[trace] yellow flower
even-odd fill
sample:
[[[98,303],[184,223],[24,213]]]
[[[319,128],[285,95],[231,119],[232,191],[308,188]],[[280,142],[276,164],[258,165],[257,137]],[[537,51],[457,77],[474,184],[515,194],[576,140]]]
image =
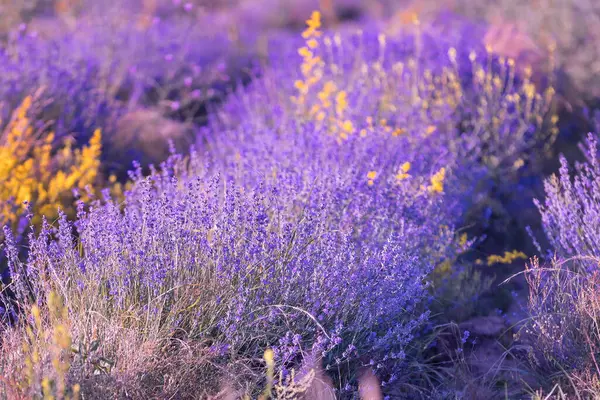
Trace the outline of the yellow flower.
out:
[[[313,65],[308,63],[303,63],[300,68],[301,68],[302,75],[306,77],[309,76],[311,71],[313,67]]]
[[[463,233],[460,237],[459,241],[459,245],[460,247],[464,247],[466,244],[468,240],[468,237],[466,233]]]
[[[330,95],[336,90],[336,86],[334,82],[328,81],[324,85],[322,90],[317,94],[317,96],[322,103],[325,108],[329,108],[331,105],[331,103],[329,99]]]
[[[513,167],[516,169],[518,169],[524,166],[525,165],[525,161],[521,158],[520,158],[513,163]]]
[[[374,180],[375,180],[377,176],[377,172],[373,170],[372,170],[367,173],[368,185],[371,186],[374,184]]]
[[[443,167],[431,177],[431,184],[428,188],[430,192],[435,193],[443,193],[444,189],[444,183],[445,175],[446,171],[444,167]]]
[[[314,11],[311,15],[310,19],[306,20],[307,28],[302,34],[303,39],[308,39],[312,37],[321,37],[321,32],[317,30],[321,27],[321,13],[318,11]]]
[[[312,116],[317,115],[317,114],[320,110],[320,108],[318,104],[314,104],[311,108],[309,112],[310,115]]]
[[[266,349],[264,353],[264,359],[267,365],[273,365],[274,363],[274,353],[272,349]]]
[[[315,30],[321,27],[321,12],[316,10],[312,12],[311,16],[307,21],[306,19],[306,23],[309,29],[315,29]]]
[[[532,99],[535,95],[536,93],[536,89],[534,84],[530,83],[526,83],[523,88],[523,90],[525,94],[528,99]]]
[[[427,127],[425,133],[426,133],[426,137],[430,135],[436,131],[437,130],[436,126],[432,125],[431,125]]]
[[[491,255],[487,257],[487,264],[490,265],[497,264],[495,263],[509,264],[519,259],[525,259],[528,257],[524,253],[516,250],[509,252],[505,251],[504,256],[496,255]]]
[[[294,84],[294,87],[299,90],[302,91],[306,88],[304,81],[300,80],[296,80]]]
[[[313,57],[313,53],[306,47],[302,47],[298,50],[298,54],[307,59],[309,59]]]
[[[6,141],[0,144],[0,213],[4,218],[1,223],[14,223],[24,206],[19,210],[12,209],[8,200],[13,198],[18,206],[25,200],[33,203],[36,217],[43,215],[55,217],[58,206],[67,209],[73,204],[65,203],[71,199],[71,190],[76,187],[81,189],[94,183],[100,166],[101,142],[101,132],[96,130],[89,144],[80,150],[73,151],[71,141],[63,141],[63,147],[57,151],[53,148],[55,140],[54,133],[35,132],[27,114],[32,102],[31,97],[26,97],[14,113],[13,117],[3,133]]]
[[[348,106],[347,98],[347,94],[346,91],[340,91],[336,96],[336,112],[338,115],[342,115],[347,108]]]
[[[409,171],[411,167],[411,163],[410,162],[406,162],[401,165],[398,173],[396,176],[396,177],[398,181],[403,180],[411,176],[408,174],[408,170]]]
[[[351,121],[349,120],[343,121],[342,128],[345,132],[350,133],[354,130],[354,127]]]
[[[330,94],[336,90],[337,90],[337,87],[335,83],[331,81],[329,81],[325,83],[323,87],[323,92],[329,94]]]
[[[405,129],[401,128],[397,128],[393,131],[392,135],[395,137],[399,136],[405,133],[406,132]]]

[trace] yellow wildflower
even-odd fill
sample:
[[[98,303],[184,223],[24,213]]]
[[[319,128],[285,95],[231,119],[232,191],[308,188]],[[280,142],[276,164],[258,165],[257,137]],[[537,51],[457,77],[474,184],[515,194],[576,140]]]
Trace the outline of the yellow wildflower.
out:
[[[326,82],[323,88],[323,91],[330,94],[336,90],[337,90],[337,87],[335,83],[331,81],[327,81],[329,82]]]
[[[338,115],[342,115],[347,108],[348,106],[347,95],[346,91],[340,91],[336,96],[336,112]]]
[[[266,349],[264,353],[264,359],[267,365],[269,365],[269,366],[274,364],[274,353],[272,349]]]
[[[460,237],[459,241],[459,245],[460,247],[464,247],[467,243],[468,239],[468,237],[466,233],[463,233]]]
[[[431,177],[431,184],[428,188],[430,192],[435,193],[443,193],[444,191],[444,182],[446,170],[443,166],[442,168]]]
[[[433,133],[437,130],[437,127],[433,125],[431,125],[426,128],[425,135],[427,137]]]
[[[311,108],[309,112],[310,115],[312,116],[317,115],[317,114],[320,110],[320,106],[318,104],[314,104]]]
[[[406,131],[405,129],[401,128],[397,128],[393,131],[392,135],[395,137],[399,136],[405,133]]]
[[[298,96],[294,96],[290,99],[297,105],[304,106],[311,88],[319,82],[323,75],[322,67],[323,63],[320,57],[315,55],[313,51],[318,47],[319,43],[317,39],[322,34],[318,30],[321,25],[321,17],[319,12],[315,11],[307,21],[307,28],[302,35],[306,40],[306,45],[298,49],[298,53],[303,59],[300,69],[305,80],[298,80],[294,83],[294,87],[298,90]],[[305,111],[304,107],[299,107],[299,111]]]
[[[411,167],[411,163],[409,162],[404,162],[400,167],[398,174],[397,173],[396,178],[399,182],[400,181],[405,179],[411,176],[408,174],[408,170],[409,171]]]
[[[294,84],[294,87],[299,90],[303,92],[306,87],[304,81],[300,80],[296,80]]]
[[[313,11],[310,18],[306,22],[307,26],[306,30],[302,34],[303,39],[308,39],[312,37],[317,37],[321,36],[321,32],[318,30],[321,26],[321,13],[318,11]]]
[[[532,99],[535,95],[536,93],[536,89],[534,84],[530,83],[526,83],[523,87],[523,90],[525,94],[528,99]]]
[[[306,47],[301,47],[298,51],[299,55],[307,59],[311,59],[313,57],[313,53]]]
[[[345,132],[350,133],[354,130],[354,127],[351,121],[349,120],[343,121],[342,128]]]
[[[377,172],[373,170],[372,170],[367,173],[368,185],[371,186],[374,184],[374,180],[375,180],[377,176]]]
[[[3,134],[5,140],[0,143],[0,214],[5,218],[1,223],[13,223],[17,220],[19,212],[23,211],[23,201],[33,202],[36,219],[44,215],[54,217],[59,206],[66,210],[70,205],[63,202],[71,196],[71,189],[82,188],[93,183],[96,178],[100,166],[101,140],[101,132],[97,130],[90,141],[89,145],[80,150],[72,151],[71,141],[64,141],[62,150],[53,153],[54,133],[35,132],[27,114],[32,104],[32,97],[26,97],[14,113]],[[12,198],[19,209],[15,210],[9,199]]]
[[[510,264],[515,261],[519,259],[525,259],[528,257],[524,253],[516,250],[509,252],[505,251],[504,256],[496,255],[491,255],[487,257],[487,265],[491,265],[499,263],[504,264]]]
[[[315,30],[321,27],[321,12],[316,10],[312,12],[311,16],[306,22],[308,29],[312,29]]]
[[[513,167],[516,169],[518,169],[524,166],[525,165],[525,161],[521,158],[519,158],[513,163]]]

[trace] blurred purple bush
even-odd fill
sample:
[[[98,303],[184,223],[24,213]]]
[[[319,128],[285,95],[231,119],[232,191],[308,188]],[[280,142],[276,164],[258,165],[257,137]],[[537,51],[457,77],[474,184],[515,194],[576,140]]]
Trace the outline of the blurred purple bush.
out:
[[[185,144],[193,140],[192,124],[204,123],[210,103],[218,101],[236,84],[248,79],[251,55],[246,51],[242,40],[231,41],[226,33],[207,30],[204,25],[185,17],[163,21],[158,18],[145,27],[121,23],[113,14],[116,10],[109,7],[92,18],[81,18],[72,29],[57,24],[45,37],[38,30],[40,23],[35,21],[14,31],[6,44],[0,49],[0,56],[3,72],[0,78],[0,117],[4,122],[25,96],[44,88],[39,119],[42,124],[51,124],[58,138],[74,134],[80,143],[87,141],[95,128],[101,128],[105,134],[105,165],[128,169],[133,160],[158,163],[165,158],[150,157],[141,146],[126,149],[130,153],[126,159],[111,157],[111,153],[122,154],[125,149],[116,147],[120,144],[112,139],[117,135],[143,135],[142,131],[130,132],[131,125],[121,119],[131,120],[137,111],[158,114],[179,121],[183,132],[187,131]],[[159,123],[153,128],[161,134],[172,132]],[[166,150],[168,139],[156,144]],[[186,151],[189,145],[178,145],[178,151]],[[130,128],[118,132],[125,123]],[[183,142],[175,135],[176,143]]]

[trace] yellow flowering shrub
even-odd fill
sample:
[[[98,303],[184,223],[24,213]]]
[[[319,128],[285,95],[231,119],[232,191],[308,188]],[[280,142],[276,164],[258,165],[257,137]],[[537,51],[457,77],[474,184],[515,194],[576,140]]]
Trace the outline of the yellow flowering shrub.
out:
[[[45,215],[51,218],[55,217],[59,207],[68,211],[72,208],[74,198],[73,189],[80,190],[85,201],[85,187],[92,187],[99,174],[101,148],[101,131],[96,129],[88,144],[81,149],[73,149],[72,141],[65,139],[61,149],[55,149],[54,133],[46,133],[35,130],[29,116],[29,112],[32,105],[32,98],[28,95],[14,112],[11,119],[0,136],[0,224],[15,223],[25,208],[24,202],[32,203],[36,216]]]
[[[326,64],[318,53],[322,44],[320,39],[323,34],[320,30],[321,26],[321,15],[320,11],[314,11],[307,21],[307,27],[301,36],[305,39],[305,45],[298,50],[303,60],[300,67],[302,78],[295,81],[294,86],[297,91],[296,95],[292,97],[292,102],[296,104],[300,117],[315,121],[319,126],[325,124],[329,132],[337,137],[340,143],[348,138],[355,128],[352,122],[346,115],[348,108],[348,95],[347,91],[339,89],[337,85],[331,80],[322,83]],[[331,46],[330,39],[325,45]]]
[[[322,36],[322,32],[319,30],[321,26],[321,15],[319,11],[314,11],[306,22],[308,28],[302,33],[302,37],[306,40],[306,45],[300,48],[298,52],[303,59],[301,66],[302,79],[296,80],[294,85],[298,92],[297,96],[292,97],[292,101],[298,105],[301,111],[305,111],[306,101],[307,97],[312,87],[319,83],[323,75],[323,70],[324,64],[320,56],[316,55],[315,53],[320,44],[318,39]],[[312,114],[315,111],[311,110]]]
[[[553,86],[547,86],[541,93],[532,79],[531,67],[517,71],[515,60],[501,56],[497,57],[498,67],[492,67],[492,49],[487,47],[488,56],[483,59],[472,51],[469,55],[473,77],[466,81],[461,78],[457,49],[450,47],[447,52],[449,63],[435,72],[419,59],[423,32],[420,26],[417,11],[412,10],[405,15],[405,24],[415,25],[418,29],[413,30],[417,51],[413,56],[390,63],[387,47],[388,39],[384,33],[378,34],[379,56],[372,59],[364,58],[362,32],[357,33],[356,56],[350,55],[342,42],[342,36],[338,33],[327,34],[322,31],[321,12],[313,12],[302,35],[304,43],[298,51],[302,58],[299,78],[294,82],[295,92],[291,103],[295,120],[309,121],[319,127],[323,127],[341,143],[354,134],[364,138],[373,134],[375,125],[379,125],[378,132],[396,137],[405,137],[417,144],[426,138],[439,136],[441,145],[452,145],[454,138],[456,116],[464,114],[459,130],[479,139],[489,145],[482,152],[482,164],[495,173],[504,171],[515,172],[529,162],[534,146],[545,146],[542,152],[546,155],[558,132],[558,117],[552,113]],[[515,159],[515,152],[503,150],[507,147],[504,132],[513,120],[518,128],[511,131],[510,140],[519,146],[519,159]],[[370,111],[365,125],[359,122],[366,111],[361,99],[370,98]],[[440,185],[431,185],[433,191],[440,192]],[[353,66],[350,70],[342,66],[351,62]]]
[[[486,264],[489,266],[496,264],[511,264],[519,260],[527,260],[527,255],[520,251],[514,250],[512,251],[505,251],[503,255],[489,255],[486,260]],[[484,263],[484,261],[480,259],[476,260],[476,264],[480,265]]]

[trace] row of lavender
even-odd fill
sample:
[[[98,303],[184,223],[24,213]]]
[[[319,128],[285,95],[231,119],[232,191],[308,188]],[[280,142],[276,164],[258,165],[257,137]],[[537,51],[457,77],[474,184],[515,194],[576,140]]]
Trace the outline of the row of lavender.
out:
[[[499,58],[470,39],[476,27],[454,38],[413,21],[410,32],[397,41],[369,28],[358,34],[327,34],[322,31],[319,12],[312,15],[301,39],[280,39],[271,43],[268,65],[248,88],[234,93],[199,133],[191,155],[174,155],[146,176],[141,168],[130,174],[130,190],[115,200],[107,189],[98,199],[77,205],[77,220],[44,221],[38,232],[32,227],[26,260],[10,229],[4,229],[11,279],[4,305],[13,322],[5,331],[2,364],[6,393],[33,396],[75,397],[78,393],[141,397],[199,397],[218,392],[224,385],[253,395],[265,382],[263,354],[272,348],[278,377],[265,379],[281,397],[307,389],[314,376],[301,368],[308,358],[316,358],[335,381],[339,396],[352,397],[360,369],[371,369],[393,396],[431,395],[439,389],[424,367],[431,327],[443,318],[430,316],[437,295],[430,282],[432,273],[444,265],[454,271],[468,266],[460,256],[475,243],[461,228],[482,220],[477,208],[499,194],[519,196],[523,177],[536,174],[556,134],[556,117],[551,114],[552,87],[536,88],[527,69],[518,76],[514,60]],[[548,237],[560,255],[594,255],[595,182],[598,171],[594,160],[574,186],[570,186],[566,169],[562,181],[549,180],[547,204],[541,210]],[[532,329],[540,329],[547,369],[555,361],[579,355],[567,347],[595,341],[569,336],[558,348],[555,342],[556,310],[548,307],[576,307],[566,300],[570,286],[558,285],[549,293],[553,303],[534,296],[552,287],[534,265],[531,283],[540,285],[531,300],[542,317]],[[148,67],[165,69],[157,75],[170,77],[174,52],[149,52],[165,61],[148,61]],[[50,91],[56,96],[68,89],[81,96],[81,107],[92,107],[80,86],[60,84]],[[590,263],[582,260],[576,287],[588,289]],[[13,77],[18,92],[38,86],[40,77],[30,70],[31,86],[20,88],[22,67]],[[108,113],[96,110],[68,114],[90,117],[94,126]],[[91,90],[111,100],[110,84],[98,70],[97,80],[109,86]],[[137,66],[126,73],[138,74],[149,50],[144,48]],[[38,40],[27,41],[37,54],[46,55]],[[569,211],[571,204],[580,204],[583,212]],[[24,63],[13,53],[14,69]],[[588,325],[594,318],[582,318],[575,322]],[[75,72],[73,79],[91,82]],[[39,57],[44,66],[53,61]]]

